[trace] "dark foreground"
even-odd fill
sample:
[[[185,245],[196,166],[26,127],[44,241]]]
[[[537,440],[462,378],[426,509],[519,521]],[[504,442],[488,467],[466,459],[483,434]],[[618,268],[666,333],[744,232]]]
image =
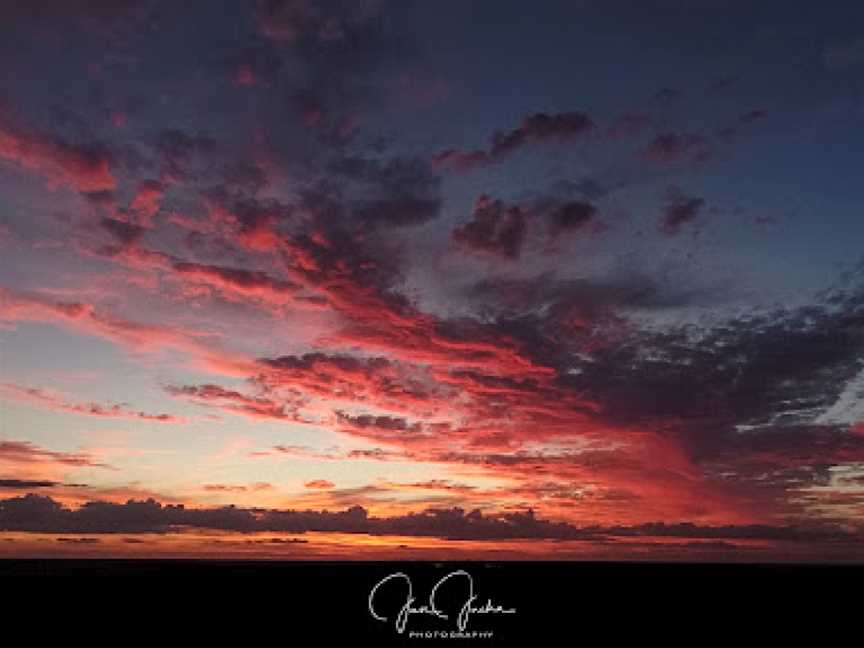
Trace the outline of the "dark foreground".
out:
[[[208,561],[32,560],[0,562],[3,607],[7,628],[18,619],[16,608],[36,610],[46,626],[62,626],[65,636],[95,637],[117,622],[124,630],[108,637],[114,646],[142,640],[149,644],[177,645],[182,634],[201,642],[228,640],[242,646],[277,645],[547,646],[642,642],[699,646],[719,640],[748,646],[756,637],[771,641],[815,630],[825,642],[860,623],[863,566],[605,563],[442,563],[420,562],[380,563],[317,563]],[[397,615],[407,600],[409,579],[414,597],[413,610],[428,606],[430,593],[438,582],[435,607],[447,620],[422,611],[410,614],[401,633],[396,628]],[[472,581],[475,610],[459,631],[458,614],[468,598]],[[370,593],[374,610],[388,622],[375,620],[369,610]],[[397,575],[374,589],[386,576]]]

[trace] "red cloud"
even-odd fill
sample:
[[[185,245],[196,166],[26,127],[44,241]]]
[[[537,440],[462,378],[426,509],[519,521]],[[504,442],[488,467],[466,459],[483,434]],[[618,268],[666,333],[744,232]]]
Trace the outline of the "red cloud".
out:
[[[283,304],[292,302],[300,287],[290,282],[277,280],[260,271],[252,271],[235,268],[176,261],[170,266],[178,275],[195,280],[228,293],[233,293],[260,298],[272,303]]]
[[[104,151],[98,149],[75,146],[42,134],[28,134],[11,130],[0,126],[0,158],[4,159],[44,175],[52,185],[64,185],[83,193],[106,191],[115,189],[115,181],[110,170],[110,156]]]
[[[222,297],[229,300],[250,300],[278,310],[288,305],[305,310],[320,310],[323,304],[300,285],[293,282],[274,278],[262,271],[247,270],[242,268],[189,262],[176,257],[146,248],[139,244],[146,230],[141,227],[106,218],[101,224],[120,244],[104,247],[92,253],[101,256],[107,256],[132,268],[149,268],[163,272],[180,285],[181,290],[203,286],[215,291]]]
[[[172,350],[187,353],[199,366],[228,375],[248,375],[256,364],[245,356],[219,349],[207,337],[212,337],[201,331],[191,331],[176,327],[162,326],[137,322],[104,314],[88,303],[58,301],[42,295],[18,293],[0,287],[0,320],[15,321],[36,321],[62,324],[72,329],[103,338],[137,352],[151,352],[161,350]]]
[[[139,224],[145,227],[151,227],[154,215],[158,212],[165,190],[165,186],[160,182],[153,180],[147,180],[140,183],[136,191],[136,193],[130,205],[130,211],[137,217]]]

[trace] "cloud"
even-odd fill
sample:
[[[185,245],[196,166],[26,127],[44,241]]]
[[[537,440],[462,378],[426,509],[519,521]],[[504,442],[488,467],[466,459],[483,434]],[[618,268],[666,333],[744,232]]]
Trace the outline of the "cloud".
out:
[[[289,102],[297,111],[305,124],[318,135],[320,145],[338,147],[352,139],[365,110],[379,102],[384,93],[378,77],[381,71],[398,63],[404,63],[417,52],[417,45],[413,39],[393,33],[384,17],[384,2],[375,0],[361,0],[349,3],[328,0],[314,3],[306,0],[259,0],[255,6],[255,16],[260,34],[277,49],[291,71]]]
[[[452,234],[453,241],[459,245],[473,251],[490,254],[511,260],[519,258],[527,231],[524,212],[517,206],[508,206],[500,200],[495,200],[484,194],[476,200],[469,222],[455,229]]]
[[[154,136],[151,143],[159,159],[159,175],[162,183],[182,182],[192,179],[192,167],[198,159],[205,158],[217,150],[217,143],[211,135],[204,131],[200,131],[192,133],[177,129],[167,129],[159,132]]]
[[[594,122],[587,114],[580,112],[568,112],[555,114],[537,113],[525,117],[520,125],[513,130],[494,133],[488,149],[468,151],[456,149],[448,149],[433,156],[432,162],[437,168],[465,171],[495,163],[533,144],[552,141],[565,142],[581,139],[596,128]]]
[[[233,83],[238,86],[257,86],[272,87],[282,70],[284,61],[279,56],[277,52],[267,44],[257,45],[258,44],[245,47],[239,51],[233,52],[224,61],[220,61],[220,67],[226,72]]]
[[[305,488],[310,489],[320,489],[324,490],[328,489],[332,489],[334,486],[333,482],[327,480],[321,479],[316,479],[304,483]]]
[[[109,191],[115,188],[116,183],[111,171],[111,155],[98,145],[84,146],[68,143],[53,136],[41,133],[26,133],[0,125],[0,158],[41,174],[46,178],[51,186],[65,186],[82,193]]]
[[[668,236],[674,236],[680,233],[683,227],[695,221],[704,207],[705,199],[687,197],[678,190],[670,190],[659,226],[660,230]]]
[[[231,493],[256,492],[264,490],[269,490],[273,488],[272,484],[264,482],[258,482],[248,485],[216,484],[206,484],[201,488],[208,492],[218,492]]]
[[[140,242],[146,234],[146,228],[144,227],[113,218],[103,218],[100,222],[100,226],[112,236],[120,245],[121,249],[131,247]]]
[[[308,0],[257,0],[255,10],[259,29],[265,36],[278,42],[294,43],[303,39],[322,44],[336,43],[351,36],[352,31],[356,30],[377,15],[383,3],[377,0],[360,0],[349,4],[326,0],[322,2],[312,2]]]
[[[586,397],[606,405],[603,415],[615,426],[632,424],[662,429],[707,479],[715,480],[714,493],[728,492],[740,511],[750,510],[757,515],[803,515],[813,503],[799,497],[801,489],[824,483],[831,466],[853,465],[862,460],[861,438],[849,424],[818,424],[819,415],[834,404],[859,371],[854,350],[864,345],[859,324],[861,296],[855,291],[833,297],[833,305],[742,316],[693,337],[682,329],[674,333],[634,336],[630,342],[594,352],[592,361],[568,376],[567,382]],[[627,376],[614,377],[613,366],[628,366]],[[607,469],[604,476],[609,482],[613,473]],[[820,504],[832,511],[829,499]]]
[[[133,410],[129,409],[127,404],[101,404],[92,402],[80,403],[72,402],[58,395],[38,388],[26,387],[11,383],[0,383],[0,398],[11,401],[24,403],[55,411],[66,412],[95,417],[146,421],[170,424],[181,424],[189,421],[184,417],[162,413],[156,414]]]
[[[556,518],[640,523],[653,520],[734,523],[797,514],[814,498],[799,491],[825,481],[829,466],[854,461],[861,455],[845,424],[812,421],[854,377],[854,367],[840,356],[861,346],[853,304],[843,316],[818,308],[739,320],[711,312],[715,326],[675,327],[677,312],[729,299],[728,285],[694,286],[682,268],[672,267],[667,278],[610,272],[597,277],[593,257],[573,267],[553,247],[534,244],[600,232],[601,218],[617,213],[609,192],[634,182],[615,168],[538,198],[503,201],[483,194],[449,240],[427,235],[442,211],[442,177],[426,158],[411,157],[406,148],[357,136],[367,110],[377,105],[387,66],[414,63],[396,54],[414,48],[389,34],[391,15],[376,3],[274,1],[254,3],[254,30],[216,55],[219,77],[206,93],[222,91],[263,119],[293,107],[303,120],[300,132],[255,123],[240,131],[167,130],[144,119],[146,105],[118,136],[140,138],[113,149],[11,128],[4,131],[5,159],[88,195],[81,213],[69,218],[89,267],[115,262],[123,271],[107,278],[116,283],[130,276],[153,283],[146,305],[100,295],[86,279],[81,299],[11,290],[0,290],[0,312],[7,322],[48,322],[107,340],[137,354],[171,353],[208,372],[244,379],[241,388],[217,378],[185,378],[165,389],[169,396],[247,418],[326,429],[370,447],[317,450],[285,443],[255,454],[326,461],[407,461],[507,483],[492,489],[433,480],[354,491],[334,488],[306,494],[327,502],[421,495],[499,507],[527,503]],[[707,139],[681,131],[653,132],[658,117],[633,110],[598,128],[586,113],[532,114],[478,146],[452,149],[434,157],[439,169],[492,165],[549,143],[585,141],[597,132],[601,145],[618,148],[614,140],[645,137],[644,159],[668,165],[696,163],[712,152]],[[670,236],[698,226],[705,200],[678,193],[667,198],[658,227]],[[161,417],[121,405],[86,403],[36,390],[25,394],[45,406],[95,416]],[[472,534],[488,533],[457,515],[428,513],[397,524]],[[464,277],[433,272],[444,242],[493,262],[463,264]],[[218,329],[199,330],[156,309],[158,288],[181,301],[183,321],[217,321]],[[250,493],[250,484],[196,483],[197,494]],[[308,320],[316,338],[293,344],[293,326]],[[735,127],[764,118],[763,110],[730,114]],[[122,317],[124,307],[146,309],[153,323]],[[238,526],[258,524],[255,511],[235,518]],[[663,334],[643,323],[655,317],[667,326]],[[268,88],[233,89],[228,79]],[[820,447],[820,457],[806,457],[807,442]],[[193,101],[196,88],[181,86],[182,68],[176,82]],[[422,282],[438,291],[426,300]],[[24,484],[42,477],[14,474]],[[543,270],[561,262],[560,274]]]
[[[441,207],[440,178],[433,174],[428,164],[419,158],[396,157],[384,160],[357,156],[342,156],[328,164],[328,169],[332,174],[330,179],[339,178],[345,182],[342,191],[346,194],[343,199],[348,210],[364,224],[374,227],[404,227],[421,225],[437,218]]]
[[[179,351],[190,355],[196,363],[213,371],[235,375],[239,372],[246,374],[252,366],[249,359],[242,355],[218,349],[212,342],[212,336],[200,331],[186,330],[176,327],[147,324],[104,314],[89,303],[57,301],[48,296],[31,293],[16,293],[0,286],[0,319],[8,321],[29,321],[57,323],[74,330],[97,336],[139,353],[169,350]]]
[[[0,441],[0,462],[11,464],[27,465],[32,464],[53,464],[75,468],[83,467],[102,468],[109,468],[106,464],[97,461],[90,455],[86,453],[70,453],[50,451],[27,441],[7,441]]]
[[[206,405],[214,405],[225,411],[257,419],[269,419],[286,420],[292,417],[285,404],[275,402],[266,398],[259,398],[248,396],[236,391],[225,389],[216,385],[207,384],[198,386],[166,386],[166,392],[171,396],[188,399]]]
[[[683,163],[691,164],[703,162],[710,157],[711,152],[705,139],[699,135],[686,133],[666,132],[656,136],[639,154],[643,159],[652,163],[663,165],[671,165]]]
[[[155,180],[143,180],[138,186],[130,205],[129,210],[137,219],[140,224],[145,227],[151,227],[154,215],[160,210],[160,205],[166,189],[164,184]]]
[[[319,292],[338,316],[337,329],[316,340],[321,352],[265,358],[242,365],[242,373],[254,388],[252,395],[207,384],[178,388],[174,394],[246,413],[295,422],[300,401],[314,422],[382,446],[379,450],[339,458],[364,459],[398,458],[466,467],[522,484],[521,497],[561,516],[642,522],[647,519],[736,521],[761,515],[749,503],[784,492],[785,476],[742,493],[716,479],[714,470],[749,475],[754,471],[745,462],[728,460],[721,447],[731,443],[734,425],[773,415],[782,408],[782,383],[757,393],[767,409],[760,411],[744,392],[737,392],[732,375],[756,390],[751,344],[772,347],[771,333],[787,336],[787,329],[767,321],[748,327],[730,321],[725,335],[691,342],[683,333],[663,339],[628,325],[622,310],[692,303],[690,293],[668,294],[650,282],[611,282],[605,286],[550,280],[499,286],[487,293],[515,306],[478,317],[447,318],[422,311],[392,288],[399,278],[398,265],[380,267],[382,249],[349,231],[327,212],[304,214],[303,223],[279,238],[276,270],[294,284]],[[12,315],[23,316],[49,310],[52,316],[93,326],[103,321],[88,306],[30,297],[11,301]],[[538,474],[547,480],[587,485],[579,492],[536,488]],[[728,371],[716,369],[721,358],[709,352],[718,342],[740,361]],[[137,327],[120,322],[103,329],[112,336]],[[528,212],[528,204],[518,206],[527,221],[556,212]],[[162,266],[176,271],[174,257],[158,257]],[[756,330],[767,335],[760,343],[745,337]],[[680,398],[696,384],[701,392],[688,400]],[[583,222],[587,208],[575,209],[575,223]],[[536,444],[549,444],[557,451],[537,452]],[[813,352],[830,366],[830,356]],[[372,183],[351,178],[358,186]],[[370,173],[380,178],[380,165]],[[804,347],[786,338],[794,349]]]
[[[73,511],[48,497],[30,494],[22,497],[0,500],[0,530],[21,532],[113,534],[160,533],[178,532],[183,528],[216,529],[246,533],[257,532],[301,533],[314,531],[408,536],[487,541],[515,539],[603,540],[610,538],[638,537],[789,541],[819,543],[834,542],[861,543],[858,534],[830,524],[803,526],[738,525],[706,526],[685,523],[679,524],[651,523],[629,526],[600,526],[578,527],[567,523],[550,521],[537,517],[532,510],[487,514],[478,509],[467,511],[461,508],[430,508],[421,512],[387,517],[373,517],[362,507],[354,506],[339,512],[281,509],[205,508],[187,508],[182,505],[163,505],[154,500],[139,501],[131,500],[123,504],[89,501]]]
[[[407,446],[411,445],[418,440],[426,440],[423,426],[419,423],[411,423],[404,418],[385,415],[353,415],[337,410],[336,417],[340,429],[348,431],[352,435],[380,442],[395,442],[400,445]]]
[[[338,403],[374,403],[379,406],[403,411],[421,409],[429,405],[428,394],[418,385],[412,384],[409,378],[403,374],[404,369],[387,359],[380,357],[363,358],[346,355],[330,355],[318,352],[297,356],[283,356],[275,358],[264,358],[260,360],[260,372],[255,379],[274,395],[285,392],[299,394],[303,397],[332,403],[331,408]]]
[[[278,248],[281,238],[280,227],[292,218],[292,211],[290,207],[275,199],[254,199],[248,196],[238,198],[218,189],[208,193],[212,220],[218,221],[212,225],[218,227],[221,223],[227,223],[235,228],[236,241],[251,252],[269,252]]]
[[[58,482],[43,480],[32,480],[10,479],[0,479],[0,489],[23,490],[30,490],[44,488],[51,488],[60,485]]]
[[[136,270],[149,269],[158,271],[175,283],[181,292],[195,293],[197,288],[204,287],[227,301],[245,301],[272,309],[279,310],[289,305],[303,310],[320,310],[324,300],[300,284],[289,280],[276,278],[261,270],[251,270],[240,267],[211,264],[197,263],[150,249],[141,244],[146,230],[138,226],[111,219],[103,219],[100,224],[119,245],[107,245],[87,252],[95,256],[106,257]]]
[[[250,458],[262,458],[276,456],[287,456],[293,458],[314,461],[339,461],[354,460],[391,461],[405,460],[411,458],[406,453],[390,451],[380,448],[345,450],[334,449],[322,451],[303,446],[289,445],[277,445],[269,450],[250,452]]]
[[[526,243],[532,234],[530,225],[538,221],[544,221],[549,240],[553,242],[580,231],[597,231],[601,226],[597,218],[598,211],[595,205],[586,201],[544,196],[516,204],[509,204],[484,194],[475,201],[470,221],[454,229],[450,237],[458,247],[478,254],[512,260],[518,259]]]
[[[581,230],[594,221],[597,215],[597,207],[591,203],[583,201],[568,201],[554,207],[549,214],[549,227],[552,238],[557,238],[564,234]]]
[[[564,327],[569,335],[574,335],[577,328],[592,327],[611,328],[614,320],[636,310],[657,311],[710,302],[715,298],[710,288],[689,286],[678,280],[670,283],[637,271],[622,269],[603,277],[588,279],[563,279],[552,271],[522,278],[493,277],[479,280],[468,285],[463,289],[470,301],[502,318],[508,314],[519,313],[525,321],[530,314],[546,313],[546,317],[525,322],[540,329],[558,326]]]
[[[290,303],[294,301],[294,297],[299,291],[301,287],[291,282],[275,279],[260,271],[253,271],[237,268],[193,263],[181,261],[174,261],[171,267],[179,276],[197,281],[226,292],[261,298],[271,303]]]

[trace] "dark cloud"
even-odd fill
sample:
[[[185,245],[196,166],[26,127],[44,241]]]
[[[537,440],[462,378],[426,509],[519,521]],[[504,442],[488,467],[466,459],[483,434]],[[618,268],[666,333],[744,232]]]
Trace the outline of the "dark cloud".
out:
[[[479,510],[429,508],[423,512],[389,517],[371,517],[363,507],[354,506],[342,511],[247,509],[232,506],[219,508],[187,508],[181,505],[163,505],[154,500],[139,501],[131,500],[123,504],[88,502],[74,510],[65,507],[50,498],[29,494],[22,497],[0,500],[0,530],[21,532],[114,534],[179,532],[184,528],[218,529],[239,532],[335,532],[477,540],[491,540],[529,538],[542,539],[600,540],[611,537],[649,537],[828,542],[859,543],[860,536],[833,525],[785,526],[751,525],[700,526],[688,523],[676,524],[650,523],[633,526],[579,527],[563,522],[553,522],[536,517],[532,510],[486,515]],[[100,540],[96,538],[57,538],[61,541]]]
[[[20,490],[27,490],[43,488],[50,488],[59,485],[59,482],[39,480],[41,481],[12,479],[0,479],[0,488]]]
[[[553,236],[557,237],[563,234],[576,231],[582,229],[594,220],[597,214],[597,209],[593,204],[582,201],[568,201],[554,208],[549,215],[549,224],[550,230]]]
[[[532,224],[545,231],[550,241],[555,241],[565,236],[583,231],[599,231],[602,227],[597,218],[598,208],[591,202],[556,196],[554,192],[515,204],[508,204],[484,194],[475,201],[470,221],[456,228],[452,234],[452,240],[459,246],[478,253],[489,254],[513,260],[519,257],[526,242],[537,230]],[[574,190],[569,185],[558,188],[558,192],[570,193]]]
[[[856,295],[846,295],[844,307],[824,305],[741,316],[697,333],[683,328],[662,333],[635,334],[631,340],[597,352],[592,362],[582,366],[582,373],[566,378],[576,389],[585,389],[600,401],[610,403],[609,415],[626,421],[665,419],[698,435],[699,430],[726,428],[731,436],[717,434],[701,439],[721,446],[735,438],[731,431],[736,425],[796,426],[810,421],[836,401],[847,382],[856,376],[860,368],[855,358],[864,345],[864,322]],[[762,439],[757,429],[744,438]],[[782,434],[766,437],[782,443]]]
[[[396,227],[422,224],[435,219],[438,215],[440,207],[440,200],[425,200],[408,197],[365,203],[354,212],[364,221],[375,224],[383,224]]]
[[[339,158],[331,163],[328,168],[336,176],[344,179],[346,185],[342,188],[348,208],[362,223],[383,227],[397,227],[419,225],[436,219],[441,207],[440,178],[433,174],[427,163],[421,159],[397,157],[385,160],[352,156]]]
[[[683,163],[697,163],[705,161],[711,154],[706,141],[702,136],[688,133],[666,132],[659,135],[653,140],[640,152],[640,156],[647,161],[658,164],[667,165]]]
[[[139,242],[143,238],[147,231],[144,227],[116,219],[112,218],[103,218],[100,222],[101,227],[107,231],[121,246],[128,246]]]
[[[679,325],[678,313],[724,304],[740,288],[689,275],[692,266],[673,266],[666,276],[619,272],[586,276],[622,249],[608,237],[597,236],[598,259],[567,260],[553,242],[599,232],[635,198],[603,202],[615,190],[680,171],[632,172],[602,159],[625,138],[644,138],[643,160],[673,167],[703,162],[720,142],[678,129],[669,105],[620,113],[598,128],[585,112],[535,113],[475,144],[459,142],[430,161],[416,149],[449,128],[446,115],[431,115],[396,146],[361,127],[392,127],[366,115],[381,103],[385,72],[412,63],[415,50],[405,16],[376,1],[259,0],[222,23],[202,15],[206,50],[169,15],[139,27],[161,35],[146,49],[94,47],[69,60],[75,71],[57,101],[74,105],[77,92],[103,104],[81,117],[78,107],[48,112],[63,135],[16,123],[0,127],[0,163],[23,168],[87,199],[80,214],[61,220],[112,242],[91,255],[123,265],[123,275],[100,276],[97,288],[131,277],[169,292],[169,299],[220,309],[183,312],[193,318],[219,317],[217,336],[169,323],[147,325],[104,312],[102,305],[0,291],[0,308],[10,321],[57,323],[131,349],[170,349],[204,369],[247,378],[242,388],[207,382],[166,387],[168,395],[222,412],[280,423],[311,423],[388,447],[314,454],[285,444],[271,452],[323,460],[450,461],[520,482],[511,495],[588,515],[607,516],[612,505],[676,520],[714,514],[715,499],[732,503],[715,518],[761,514],[794,514],[829,501],[806,487],[830,485],[830,467],[862,461],[860,427],[821,418],[861,371],[862,331],[860,302],[850,295],[806,308],[742,315],[711,309],[698,324]],[[5,500],[0,519],[24,529],[39,517],[55,532],[197,528],[403,532],[465,538],[582,537],[586,530],[552,525],[526,514],[491,515],[447,509],[374,520],[361,508],[329,513],[166,507],[154,502],[90,503],[75,511],[48,500]],[[465,168],[494,164],[547,144],[591,139],[599,146],[589,178],[555,185],[543,196],[527,198],[506,174],[488,179],[506,200],[482,195],[449,240],[462,250],[516,263],[461,264],[467,272],[483,272],[447,287],[430,269],[439,259],[441,236],[423,236],[442,211],[442,178],[434,167]],[[222,344],[252,354],[249,336],[225,329],[256,308],[269,318],[297,313],[318,352],[270,349],[273,358],[257,358],[222,351]],[[51,464],[9,474],[26,477],[103,466],[87,453],[59,453],[26,443],[2,442],[0,459],[12,465]],[[695,230],[706,210],[705,199],[671,191],[662,207],[658,229],[669,236]],[[50,2],[44,18],[59,25],[88,13],[101,24],[120,22],[138,2]],[[64,412],[152,421],[182,420],[112,405],[68,402],[31,389],[28,396]],[[737,533],[768,539],[765,528],[619,527],[616,534],[735,539]],[[768,114],[745,103],[729,112],[729,136]],[[374,487],[331,491],[328,480],[311,480],[341,504],[382,493]],[[252,493],[253,484],[208,483],[195,486],[208,493]],[[478,498],[474,491],[431,481],[408,486]],[[56,482],[9,478],[0,487],[19,490],[48,488]],[[103,145],[88,134],[99,129],[132,142]],[[163,32],[186,37],[191,67]],[[637,13],[661,26],[671,17],[642,7]],[[451,199],[481,190],[458,179]],[[36,16],[34,8],[8,6],[2,15]],[[130,121],[111,119],[120,103],[130,110]],[[152,96],[137,105],[126,84]],[[655,99],[668,103],[681,93],[664,88]],[[783,494],[789,500],[761,510],[757,506]],[[114,309],[129,302],[100,293]],[[576,169],[563,164],[547,171],[569,175]],[[556,449],[579,443],[589,448],[579,453]],[[433,300],[417,294],[428,280]],[[846,50],[833,62],[852,66]],[[715,91],[731,85],[732,79],[718,79]],[[830,500],[855,504],[854,494]],[[500,115],[518,107],[493,105]],[[90,253],[90,240],[72,242]],[[541,272],[560,261],[560,273]]]
[[[510,131],[500,131],[494,134],[488,149],[469,151],[454,149],[445,150],[435,155],[432,160],[433,164],[440,168],[459,170],[467,170],[496,162],[533,143],[548,141],[569,141],[582,138],[595,129],[595,124],[587,114],[580,112],[569,112],[555,114],[535,113],[524,118],[520,126]]]
[[[470,221],[454,230],[452,236],[454,242],[471,250],[494,255],[513,260],[520,256],[527,230],[524,212],[517,206],[509,206],[486,195],[481,195],[475,203]]]
[[[695,221],[705,206],[705,199],[699,198],[687,197],[678,190],[672,189],[669,193],[659,225],[661,231],[668,236],[674,236],[680,233],[683,227]]]
[[[260,164],[238,160],[234,160],[227,164],[222,172],[223,186],[236,188],[242,192],[254,194],[265,188],[269,184],[270,179],[266,170]]]
[[[519,313],[523,315],[542,312],[551,319],[536,321],[540,327],[553,322],[556,314],[569,308],[576,308],[590,321],[604,313],[625,313],[632,309],[658,310],[675,308],[687,305],[710,303],[712,292],[710,288],[701,288],[677,283],[673,285],[665,284],[647,275],[622,270],[605,278],[585,279],[562,279],[550,271],[524,279],[493,278],[480,280],[469,285],[466,290],[473,302],[504,312]]]
[[[160,158],[160,177],[165,181],[181,182],[190,179],[191,168],[198,158],[211,154],[217,149],[216,140],[206,132],[189,133],[178,129],[168,129],[160,132],[154,137],[152,143]]]
[[[312,3],[305,0],[261,0],[255,4],[255,14],[260,33],[277,47],[291,67],[289,102],[297,111],[307,126],[319,133],[321,143],[339,146],[352,139],[364,111],[381,100],[382,90],[374,78],[375,74],[399,61],[404,62],[416,53],[416,46],[410,35],[392,33],[383,19],[385,2],[366,0],[351,3],[329,1]]]
[[[533,141],[554,140],[564,141],[584,136],[594,128],[594,122],[587,114],[580,112],[570,112],[554,114],[536,113],[525,118],[519,127],[510,131],[496,133],[493,137],[489,153],[494,158],[509,154]]]

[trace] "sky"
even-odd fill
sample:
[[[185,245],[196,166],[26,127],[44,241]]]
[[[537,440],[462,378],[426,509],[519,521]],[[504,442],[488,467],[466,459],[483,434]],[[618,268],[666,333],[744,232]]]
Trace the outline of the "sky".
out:
[[[278,0],[52,0],[25,4],[3,0],[0,14],[0,556],[156,556],[327,559],[466,558],[859,562],[864,560],[864,225],[860,173],[864,143],[864,8],[847,2],[740,2],[729,0],[562,1]]]

